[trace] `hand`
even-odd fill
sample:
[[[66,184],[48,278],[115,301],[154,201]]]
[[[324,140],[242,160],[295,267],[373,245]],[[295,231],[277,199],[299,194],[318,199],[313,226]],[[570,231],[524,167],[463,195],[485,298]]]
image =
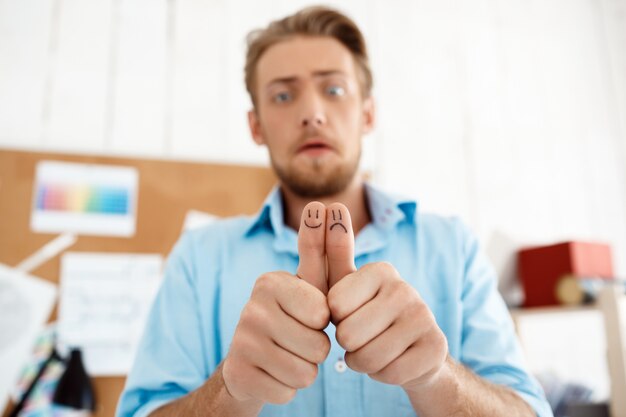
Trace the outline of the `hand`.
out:
[[[377,381],[401,386],[406,390],[416,389],[431,380],[444,365],[448,352],[446,338],[438,326],[433,315],[416,290],[403,280],[396,269],[387,262],[369,263],[357,271],[354,265],[354,241],[349,212],[342,204],[334,204],[334,211],[342,213],[344,230],[337,226],[332,230],[327,227],[326,248],[329,269],[328,273],[329,283],[328,302],[331,314],[331,319],[336,326],[336,337],[339,344],[346,350],[345,361],[350,368],[358,372],[365,373]],[[331,219],[327,218],[327,223],[331,225]]]
[[[231,346],[222,371],[225,385],[231,396],[241,401],[252,400],[280,404],[288,403],[298,390],[313,384],[318,372],[318,364],[324,361],[330,350],[330,342],[323,330],[328,325],[330,314],[325,294],[320,289],[326,281],[324,257],[325,208],[322,203],[313,202],[306,206],[303,213],[299,237],[300,263],[296,277],[284,271],[264,274],[257,279],[249,301],[245,306],[234,334]],[[312,225],[320,225],[316,227],[303,227],[309,212],[318,217]]]

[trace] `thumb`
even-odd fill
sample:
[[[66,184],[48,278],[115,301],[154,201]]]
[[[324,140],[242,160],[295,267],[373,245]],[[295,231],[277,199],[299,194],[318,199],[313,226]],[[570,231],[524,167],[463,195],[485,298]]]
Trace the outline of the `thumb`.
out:
[[[323,203],[317,202],[311,202],[305,206],[301,217],[301,221],[298,234],[298,241],[299,263],[296,275],[317,288],[325,294],[329,291],[326,276],[325,249],[325,239],[326,209]]]
[[[346,207],[340,203],[333,203],[326,208],[326,255],[328,262],[328,288],[332,288],[332,286],[345,276],[357,270],[354,261],[354,236],[350,213]]]

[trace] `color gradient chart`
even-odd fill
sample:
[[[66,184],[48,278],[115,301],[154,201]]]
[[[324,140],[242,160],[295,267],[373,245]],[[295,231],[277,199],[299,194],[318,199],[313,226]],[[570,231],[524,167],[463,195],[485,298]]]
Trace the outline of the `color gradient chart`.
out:
[[[42,161],[37,165],[36,182],[33,195],[33,209],[31,217],[31,228],[36,232],[59,233],[68,232],[86,235],[127,236],[134,235],[136,220],[136,206],[138,183],[138,172],[135,168],[103,165],[96,165],[47,161]]]
[[[38,210],[58,211],[88,213],[97,213],[113,215],[124,215],[128,214],[130,207],[129,205],[130,201],[129,190],[122,188],[116,188],[100,186],[69,185],[63,184],[41,184],[38,190],[37,201],[36,205]]]

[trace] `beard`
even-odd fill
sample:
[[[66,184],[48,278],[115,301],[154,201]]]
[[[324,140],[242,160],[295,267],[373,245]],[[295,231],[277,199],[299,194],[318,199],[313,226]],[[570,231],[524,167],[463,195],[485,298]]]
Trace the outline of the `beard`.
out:
[[[345,190],[353,180],[357,172],[360,158],[360,149],[357,157],[347,162],[330,167],[318,159],[313,159],[309,170],[301,166],[295,166],[290,163],[284,166],[277,162],[271,154],[270,155],[272,166],[282,184],[298,196],[308,198],[320,198],[335,195]]]

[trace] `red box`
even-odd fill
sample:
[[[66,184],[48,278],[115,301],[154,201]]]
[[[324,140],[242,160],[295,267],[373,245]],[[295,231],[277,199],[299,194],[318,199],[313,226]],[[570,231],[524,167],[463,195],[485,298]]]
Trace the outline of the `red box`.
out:
[[[573,241],[546,246],[522,249],[518,253],[518,275],[523,285],[525,293],[525,301],[524,306],[529,307],[559,305],[555,292],[558,281],[565,275],[574,275],[580,277],[599,277],[608,279],[613,278],[612,256],[610,244],[578,242]]]

